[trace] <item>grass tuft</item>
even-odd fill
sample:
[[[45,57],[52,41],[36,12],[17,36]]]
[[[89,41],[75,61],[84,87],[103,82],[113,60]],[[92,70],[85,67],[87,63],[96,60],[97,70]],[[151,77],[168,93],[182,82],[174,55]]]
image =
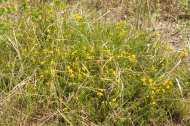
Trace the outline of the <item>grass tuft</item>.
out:
[[[40,2],[33,0],[29,2],[25,1],[8,1],[2,0],[0,7],[0,82],[0,117],[1,121],[0,125],[124,125],[141,125],[184,124],[188,125],[189,117],[189,87],[190,87],[188,55],[189,51],[188,44],[185,44],[185,35],[180,47],[175,46],[166,41],[163,41],[163,34],[158,30],[154,30],[153,24],[165,19],[165,23],[170,23],[166,14],[171,14],[172,19],[176,13],[188,15],[187,5],[183,3],[183,0],[177,1],[160,1],[156,0],[136,1],[83,1],[78,2],[73,0],[66,1],[56,0],[44,0]],[[186,22],[188,16],[183,16],[182,21],[177,22],[180,27],[178,33],[189,29],[188,23],[183,24],[180,22]],[[178,8],[169,8],[170,3],[173,6],[185,7],[182,10]],[[173,19],[179,20],[179,15]]]

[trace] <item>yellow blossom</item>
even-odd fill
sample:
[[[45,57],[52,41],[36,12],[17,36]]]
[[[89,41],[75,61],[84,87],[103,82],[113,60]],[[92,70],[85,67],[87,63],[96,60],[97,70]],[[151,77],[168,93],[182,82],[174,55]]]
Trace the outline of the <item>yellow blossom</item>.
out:
[[[46,36],[49,38],[52,36],[50,35]]]
[[[72,78],[76,75],[73,74],[72,73],[70,77]]]
[[[78,97],[73,97],[74,100],[78,100]]]
[[[81,80],[82,79],[82,75],[80,74],[78,74],[79,79]]]
[[[181,55],[179,56],[184,57],[185,55],[185,53],[181,52]]]
[[[89,77],[89,74],[87,72],[86,77]]]
[[[155,70],[155,67],[153,67],[152,70]]]
[[[99,91],[103,92],[103,89],[98,88]]]
[[[49,72],[49,70],[47,70],[46,69],[45,74],[48,74]]]
[[[154,79],[149,79],[150,84],[153,80]]]
[[[42,61],[40,65],[42,65],[46,62],[44,61],[45,62]]]
[[[171,87],[168,85],[165,87],[168,89]]]
[[[98,96],[103,96],[103,93],[97,93]]]
[[[85,71],[85,69],[86,68],[82,67],[82,70]]]
[[[49,86],[49,82],[46,82],[46,85]]]
[[[135,55],[132,55],[133,60],[135,57]]]
[[[158,32],[156,32],[155,35],[157,38],[159,36]]]
[[[165,92],[165,89],[162,89],[163,92]]]
[[[47,50],[45,49],[43,49],[43,53],[46,54],[47,52]]]
[[[68,70],[70,71],[68,72],[73,73],[73,70],[71,69]]]
[[[185,48],[184,50],[184,51],[187,56],[188,52]]]
[[[151,103],[155,105],[156,103],[157,102],[153,102]]]
[[[70,69],[70,66],[65,67],[68,69]]]
[[[55,64],[54,63],[53,59],[51,62],[51,65]]]
[[[113,104],[115,101],[116,103],[116,98],[112,99]]]

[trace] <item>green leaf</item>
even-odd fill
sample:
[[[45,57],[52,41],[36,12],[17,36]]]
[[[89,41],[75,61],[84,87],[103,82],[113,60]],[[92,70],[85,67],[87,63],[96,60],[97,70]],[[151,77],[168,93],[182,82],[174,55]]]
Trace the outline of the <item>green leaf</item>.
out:
[[[10,8],[8,7],[6,7],[7,11],[7,13],[11,14],[12,12]]]
[[[27,8],[28,6],[28,0],[25,0],[26,4]]]
[[[62,8],[64,8],[68,5],[64,4],[60,4],[58,5]]]
[[[1,8],[0,9],[0,16],[2,16],[4,14],[5,10],[5,8],[3,7]]]
[[[28,9],[28,4],[23,4],[24,9]]]
[[[39,16],[37,13],[34,17],[37,19]]]
[[[0,0],[0,3],[3,3],[4,1],[7,2],[7,0]]]
[[[1,28],[5,26],[5,24],[0,24],[0,28]]]
[[[15,5],[11,4],[12,9],[15,13],[16,10]]]
[[[54,23],[55,20],[51,19],[50,18],[50,22],[53,23]]]
[[[3,35],[7,30],[8,29],[2,28],[1,27],[0,34],[1,35]]]
[[[8,27],[10,26],[6,25],[3,27],[7,30],[10,28]]]
[[[29,14],[29,11],[27,10],[24,11],[25,14]]]

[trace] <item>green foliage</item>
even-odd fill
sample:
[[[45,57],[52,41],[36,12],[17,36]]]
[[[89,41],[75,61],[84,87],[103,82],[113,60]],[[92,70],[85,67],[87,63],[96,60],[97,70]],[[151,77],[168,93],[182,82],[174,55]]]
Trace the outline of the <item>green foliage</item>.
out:
[[[18,122],[25,124],[38,123],[42,123],[37,121],[42,120],[43,124],[70,125],[89,125],[93,124],[102,125],[140,125],[159,124],[177,114],[180,119],[184,116],[190,107],[184,102],[180,102],[183,96],[188,95],[189,88],[189,77],[183,74],[190,74],[186,70],[185,58],[188,54],[187,48],[179,52],[171,48],[169,44],[163,45],[157,32],[152,32],[141,28],[137,30],[136,26],[125,20],[118,22],[111,23],[107,22],[103,23],[93,19],[93,15],[87,15],[74,10],[60,0],[52,1],[52,4],[42,3],[37,3],[33,6],[26,0],[20,3],[17,9],[14,3],[0,9],[0,15],[5,20],[0,23],[0,35],[2,36],[0,40],[0,84],[0,90],[4,97],[2,101],[5,105],[0,104],[0,108],[6,110],[7,115],[3,114],[1,116],[3,124],[8,124],[12,122],[18,126]],[[12,21],[11,13],[17,13],[18,20]],[[24,113],[24,117],[19,113]],[[180,83],[176,80],[180,79]],[[181,85],[185,83],[185,86]]]

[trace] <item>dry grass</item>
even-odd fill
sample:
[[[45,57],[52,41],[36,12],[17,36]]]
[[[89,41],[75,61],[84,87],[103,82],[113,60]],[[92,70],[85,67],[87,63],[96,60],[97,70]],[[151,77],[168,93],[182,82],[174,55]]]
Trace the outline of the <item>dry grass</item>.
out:
[[[29,8],[25,8],[27,2],[23,1],[10,1],[3,1],[0,8],[6,8],[6,10],[1,18],[0,24],[4,24],[0,28],[5,29],[6,33],[0,34],[0,83],[2,83],[0,90],[0,125],[107,125],[188,125],[190,119],[188,110],[190,109],[189,102],[189,89],[190,85],[189,72],[189,58],[188,53],[190,49],[189,42],[189,9],[190,3],[184,0],[85,0],[87,1],[67,0],[63,1],[45,0],[38,1],[32,0],[28,3]],[[155,94],[155,98],[150,99],[151,95],[150,91],[155,92],[154,88],[141,85],[146,81],[154,82],[159,85],[167,83],[172,83],[166,93],[164,88],[162,93]],[[77,79],[75,81],[72,76],[73,70],[76,76],[83,72],[84,80]],[[126,30],[125,35],[119,38],[118,35],[125,33],[118,30],[118,22],[123,25],[123,30]],[[7,7],[10,7],[13,11],[13,6],[17,9],[9,15]],[[80,61],[73,59],[72,55],[80,57]],[[39,17],[32,21],[32,14]],[[129,50],[131,51],[129,56],[123,56]],[[74,69],[74,67],[82,67],[79,71]],[[47,49],[49,53],[44,53],[44,49]],[[47,77],[44,73],[49,70]],[[127,57],[132,61],[127,62]],[[84,54],[85,47],[88,48]],[[160,64],[165,62],[165,66]],[[80,40],[83,44],[78,43]],[[137,65],[134,64],[136,59]],[[109,42],[113,39],[113,43]],[[94,56],[91,52],[95,52]]]

